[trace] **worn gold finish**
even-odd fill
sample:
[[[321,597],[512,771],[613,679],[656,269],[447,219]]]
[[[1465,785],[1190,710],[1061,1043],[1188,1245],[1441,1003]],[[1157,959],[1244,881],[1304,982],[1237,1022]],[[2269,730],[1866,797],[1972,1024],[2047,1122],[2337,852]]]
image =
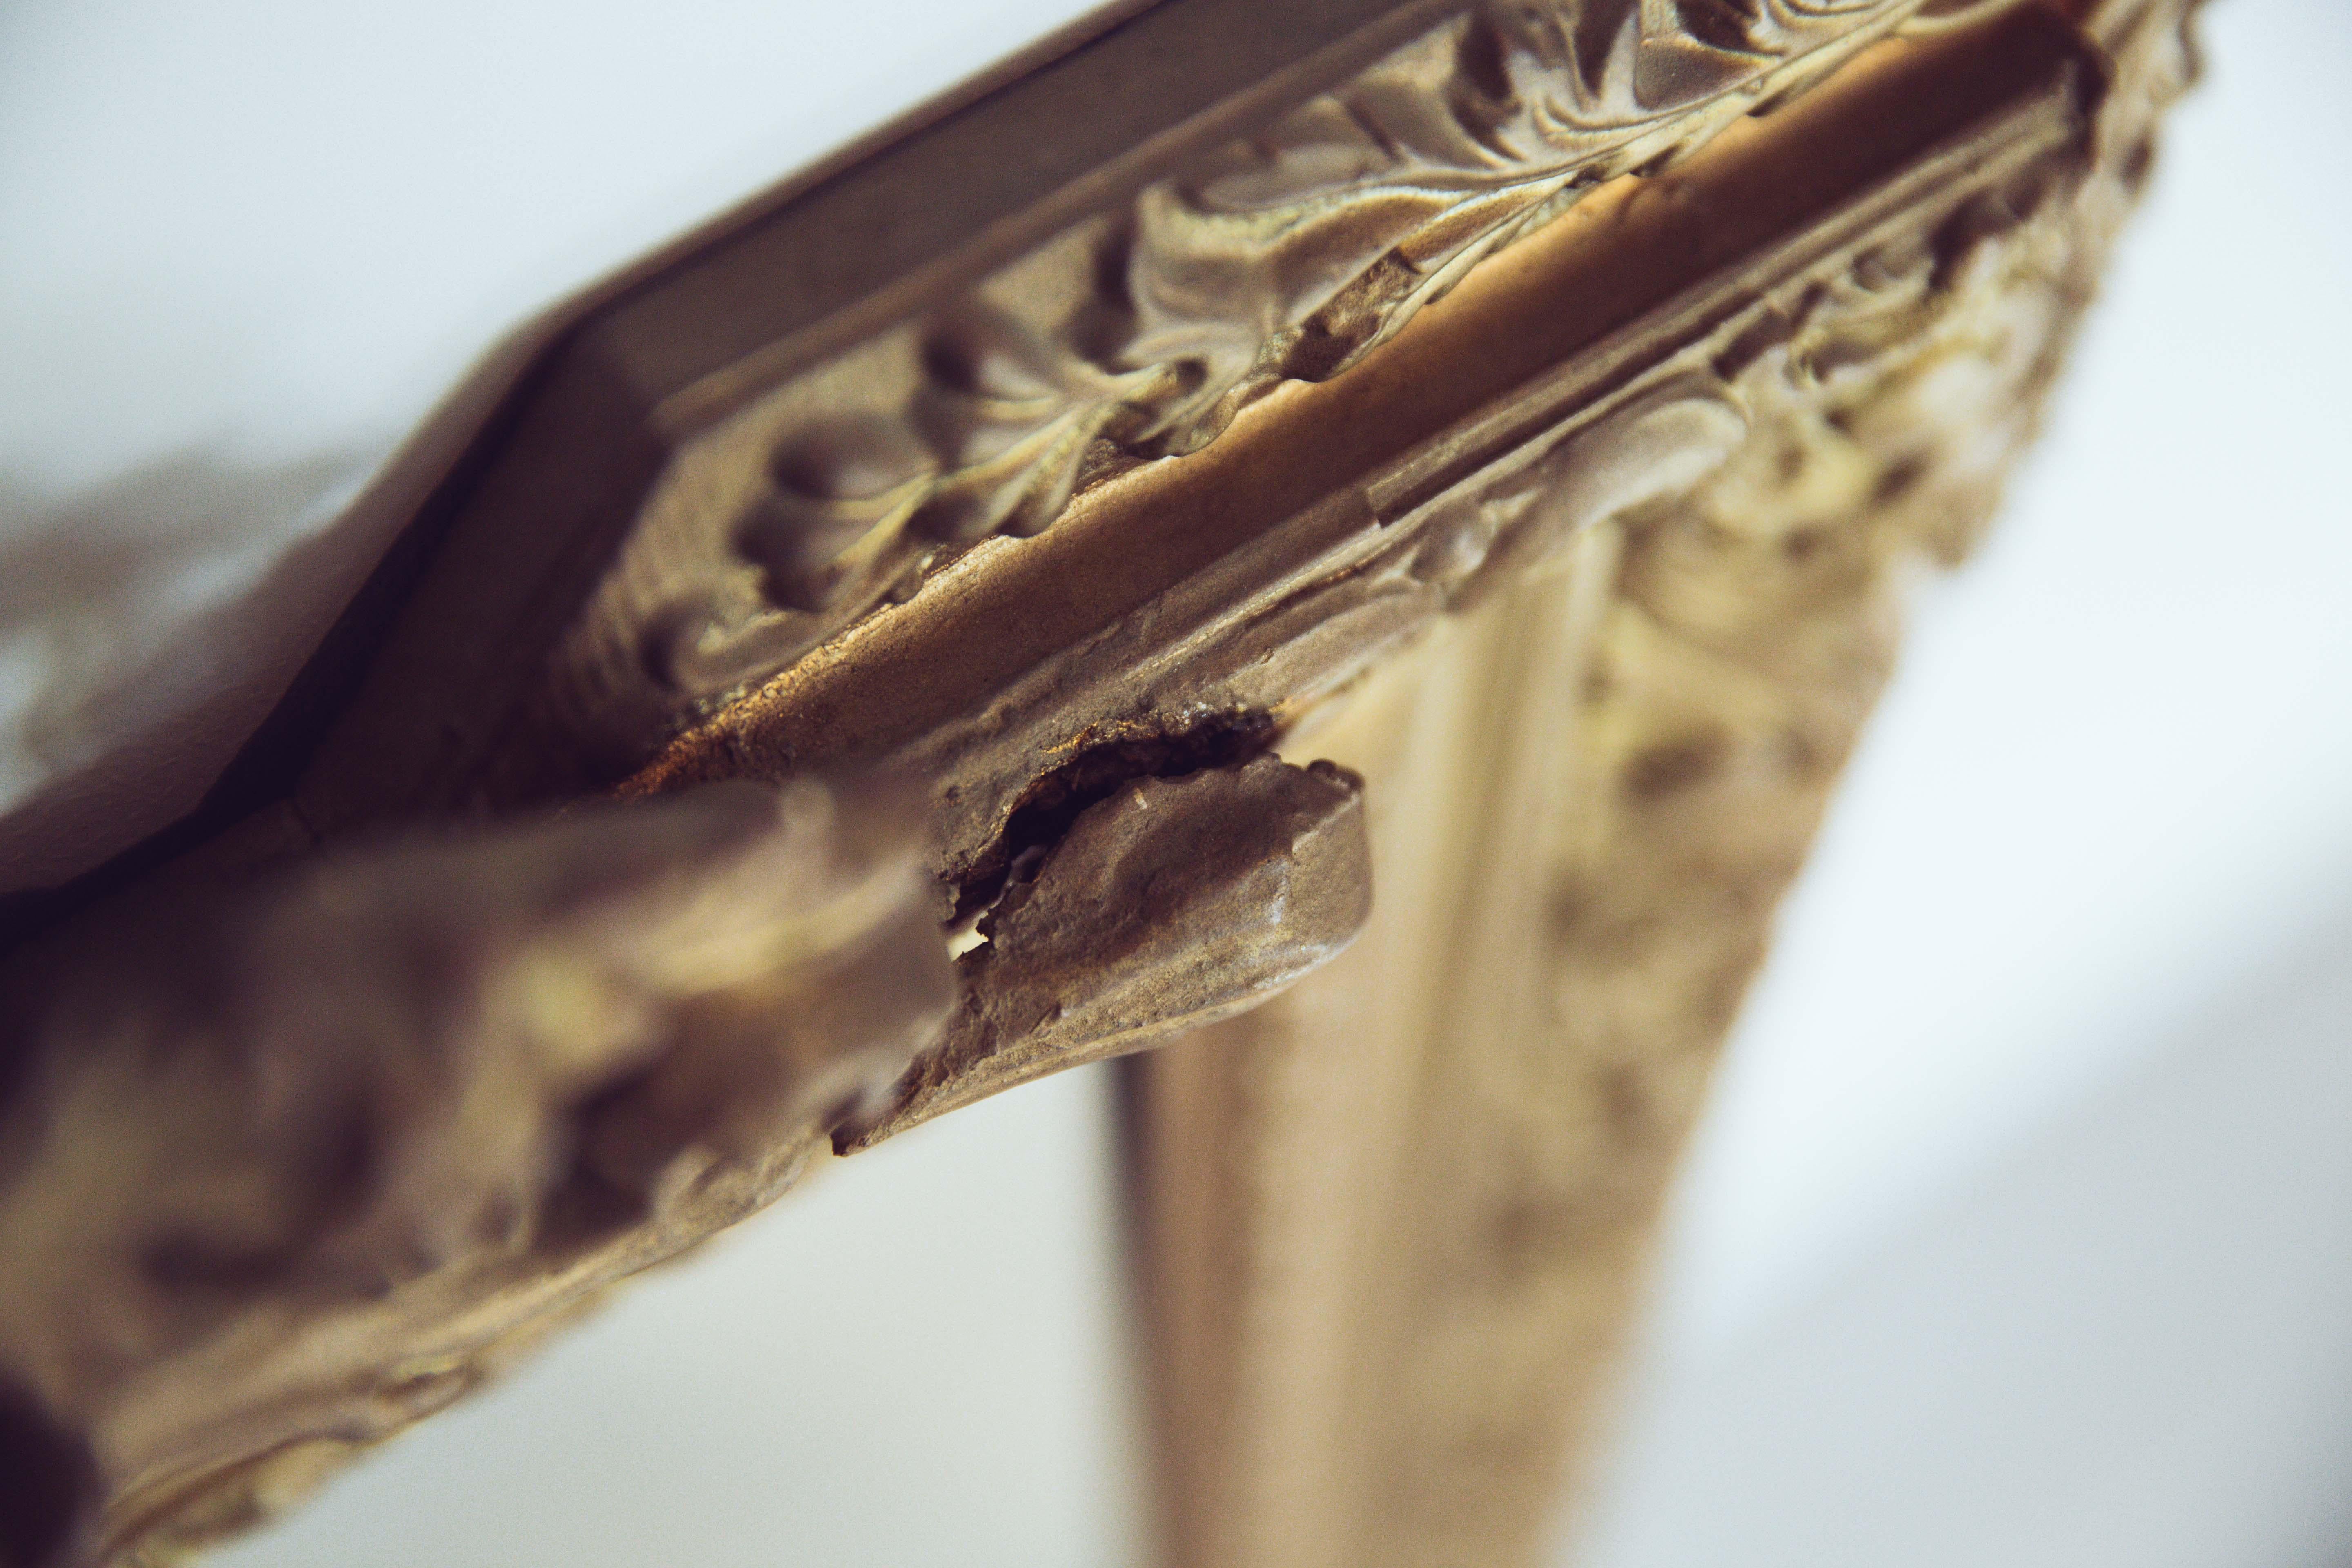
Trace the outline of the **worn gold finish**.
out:
[[[1697,381],[1664,382],[1680,402],[1647,402],[1701,477],[1654,452],[1630,471],[1654,482],[1550,562],[1387,668],[1312,729],[1312,744],[1367,777],[1380,901],[1358,947],[1271,1005],[1131,1066],[1172,1562],[1206,1568],[1534,1563],[1548,1560],[1572,1451],[1606,1403],[1668,1177],[1771,921],[1892,657],[1904,582],[1920,563],[1954,560],[1988,520],[2006,465],[2030,433],[2105,244],[2143,170],[2153,113],[2186,79],[2177,8],[2152,8],[2126,30],[2085,171],[2070,140],[1897,210],[1822,266],[1792,273],[1712,341]],[[1570,510],[1601,465],[1571,463],[1494,491],[1484,504]]]
[[[1552,0],[1515,6],[1170,0],[1074,37],[887,144],[805,180],[571,309],[509,386],[473,389],[462,444],[393,558],[197,819],[20,917],[0,978],[0,1562],[125,1563],[247,1523],[343,1456],[452,1400],[611,1284],[772,1199],[806,1164],[1047,1071],[1198,1032],[1135,1068],[1133,1119],[1171,1561],[1187,1565],[1530,1562],[1628,1310],[1663,1181],[1770,919],[1888,661],[1905,573],[1967,548],[2032,425],[2185,63],[2177,0],[2080,8],[1946,0]]]
[[[813,783],[776,793],[741,783],[662,804],[447,840],[404,840],[330,858],[242,889],[162,889],[86,931],[18,952],[0,985],[17,1050],[0,1135],[0,1446],[12,1458],[0,1531],[10,1562],[95,1561],[243,1525],[329,1461],[446,1405],[624,1277],[766,1203],[817,1155],[843,1110],[878,1100],[950,1008],[954,993],[903,813],[856,812]]]
[[[1625,171],[1665,166],[1751,110],[1787,99],[1878,36],[2003,8],[2001,0],[1776,0],[1734,8],[1711,0],[1558,0],[1521,8],[1368,0],[1167,0],[859,163],[778,194],[682,255],[614,285],[537,355],[492,425],[422,509],[411,535],[214,803],[224,815],[288,798],[303,831],[329,836],[386,816],[509,806],[606,785],[673,734],[915,592],[977,541],[1046,529],[1074,493],[1150,458],[1199,449],[1268,389],[1339,374],[1487,256]]]

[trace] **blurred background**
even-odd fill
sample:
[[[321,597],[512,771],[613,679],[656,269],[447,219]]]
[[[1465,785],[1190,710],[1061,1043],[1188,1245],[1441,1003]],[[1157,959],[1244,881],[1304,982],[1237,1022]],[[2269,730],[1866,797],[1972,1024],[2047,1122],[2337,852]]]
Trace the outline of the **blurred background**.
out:
[[[2019,1564],[2281,1568],[2352,1563],[2352,509],[2342,473],[2352,454],[2352,9],[2338,0],[2222,0],[2206,12],[2207,81],[2176,113],[2147,205],[2125,240],[2040,452],[1978,561],[1921,592],[1907,654],[1782,922],[1678,1194],[1653,1318],[1613,1441],[1560,1544],[1562,1567]],[[546,302],[1082,11],[1068,0],[666,5],[431,0],[362,8],[252,0],[16,0],[0,10],[0,891],[68,875],[178,813],[261,710],[383,542],[341,510],[401,436],[491,342]],[[229,1567],[1112,1564],[1139,1563],[1139,1468],[1116,1236],[1107,1077],[1086,1070],[983,1104],[858,1158],[687,1262],[646,1279],[515,1380],[395,1443],[285,1526],[223,1555]]]

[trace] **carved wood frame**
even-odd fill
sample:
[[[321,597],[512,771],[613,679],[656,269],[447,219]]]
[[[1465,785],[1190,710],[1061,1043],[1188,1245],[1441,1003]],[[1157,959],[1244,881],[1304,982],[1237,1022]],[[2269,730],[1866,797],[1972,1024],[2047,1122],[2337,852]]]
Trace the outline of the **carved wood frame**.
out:
[[[282,705],[189,823],[16,915],[0,1129],[0,1449],[22,1458],[0,1536],[26,1562],[121,1563],[241,1526],[352,1452],[457,1397],[618,1279],[770,1200],[808,1164],[1031,1076],[1197,1031],[1130,1074],[1171,1561],[1195,1563],[1530,1562],[1630,1303],[1664,1177],[1770,918],[1886,662],[1906,563],[1964,551],[2024,438],[2186,63],[2176,0],[2070,6],[2003,0],[1549,0],[1520,5],[1172,0],[1108,13],[559,312],[529,353],[470,387],[381,490],[413,523]]]

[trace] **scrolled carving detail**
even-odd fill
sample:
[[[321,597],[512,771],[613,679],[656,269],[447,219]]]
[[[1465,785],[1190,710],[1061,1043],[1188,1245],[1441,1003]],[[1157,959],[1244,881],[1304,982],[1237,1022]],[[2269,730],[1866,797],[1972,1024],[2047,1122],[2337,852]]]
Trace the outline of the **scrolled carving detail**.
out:
[[[0,1448],[40,1485],[28,1493],[0,1474],[0,1551],[28,1564],[142,1562],[252,1523],[362,1447],[454,1401],[625,1276],[740,1218],[782,1190],[824,1148],[830,1125],[886,1094],[953,1005],[956,992],[913,830],[892,791],[835,792],[803,781],[779,792],[747,784],[461,835],[416,835],[133,905],[0,970]]]
[[[1318,380],[1341,372],[1489,255],[1604,180],[1671,163],[1743,115],[1801,88],[1863,45],[1927,12],[1918,0],[1517,0],[1459,14],[1252,137],[1218,147],[1114,209],[1077,224],[953,300],[774,386],[688,440],[631,545],[556,660],[557,702],[570,727],[626,751],[790,661],[879,605],[910,594],[946,551],[1045,528],[1095,473],[1205,446],[1245,406],[1285,379]]]

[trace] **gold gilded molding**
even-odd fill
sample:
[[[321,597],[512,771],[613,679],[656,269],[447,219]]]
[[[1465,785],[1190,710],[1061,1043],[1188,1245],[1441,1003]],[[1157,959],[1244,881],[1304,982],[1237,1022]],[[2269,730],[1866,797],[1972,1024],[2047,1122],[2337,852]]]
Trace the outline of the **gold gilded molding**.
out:
[[[951,1010],[955,994],[902,798],[800,782],[780,793],[748,783],[470,835],[398,838],[234,886],[159,889],[84,931],[21,952],[0,975],[0,1058],[8,1067],[0,1136],[0,1449],[47,1484],[0,1476],[0,1551],[12,1564],[110,1563],[242,1528],[283,1501],[292,1483],[446,1405],[587,1306],[603,1289],[759,1208],[827,1150],[830,1127],[887,1089]]]
[[[241,879],[173,880],[96,910],[0,969],[0,1561],[15,1565],[137,1563],[258,1523],[351,1456],[457,1399],[591,1306],[604,1289],[765,1206],[813,1164],[1020,1081],[1245,1010],[1343,951],[1370,911],[1360,787],[1347,773],[1258,756],[1076,798],[1005,876],[971,949],[951,968],[912,793],[893,781],[732,783],[457,835],[406,834]]]
[[[409,532],[203,812],[212,830],[285,801],[299,832],[328,837],[389,817],[509,808],[602,787],[642,764],[669,735],[896,605],[981,539],[1035,531],[1094,483],[1202,445],[1268,388],[1339,375],[1474,267],[1620,174],[1664,166],[1895,30],[1948,27],[2015,0],[1554,1],[1521,5],[1318,0],[1272,9],[1236,0],[1162,0],[846,168],[824,172],[590,297],[556,321],[416,510]]]
[[[1620,173],[1666,166],[1741,116],[1794,92],[1920,9],[1904,0],[1770,1],[1751,10],[1697,0],[1665,5],[1613,3],[1491,6],[1451,17],[1350,79],[1063,232],[958,297],[753,396],[730,374],[724,401],[745,405],[685,440],[621,556],[556,658],[556,702],[569,729],[607,735],[617,751],[780,668],[859,615],[915,592],[930,567],[975,539],[1045,529],[1086,480],[1142,459],[1198,450],[1276,384],[1339,374],[1487,255]],[[718,397],[700,386],[673,401],[695,408]]]
[[[419,514],[418,527],[187,837],[199,851],[8,955],[0,973],[0,1246],[43,1264],[0,1278],[0,1446],[54,1479],[10,1497],[0,1536],[28,1562],[121,1563],[242,1525],[345,1454],[454,1399],[608,1285],[769,1200],[805,1164],[1032,1077],[1212,1025],[1139,1075],[1171,1540],[1183,1563],[1515,1562],[1527,1556],[1633,1287],[1659,1185],[1769,917],[1886,664],[1904,564],[1966,548],[2031,425],[2186,61],[2170,1],[2097,6],[1686,0],[1370,9],[1298,7],[1323,33],[1259,83],[1217,81],[1118,159],[1087,154],[883,280],[852,279],[783,323],[811,212],[917,188],[819,183],[618,288],[562,331]],[[1021,79],[873,157],[1002,160],[1042,122]],[[1036,73],[1062,92],[1146,27],[1247,12],[1172,0]],[[543,821],[386,826],[612,791],[626,798]],[[872,764],[908,795],[821,786]]]
[[[940,572],[917,604],[876,620],[680,737],[626,789],[651,792],[745,773],[775,778],[849,757],[884,756],[932,783],[935,868],[952,889],[982,888],[1002,866],[1016,815],[1043,776],[1107,747],[1199,744],[1255,725],[1268,744],[1426,631],[1612,512],[1686,483],[1744,437],[1750,412],[1728,379],[1804,331],[1840,322],[1856,366],[1871,339],[1899,342],[1907,302],[1937,264],[1998,227],[2009,181],[2029,205],[2079,175],[2099,67],[2041,12],[2022,11],[1954,46],[1895,42],[1876,68],[1822,89],[1674,172],[1613,185],[1476,272],[1352,374],[1261,400],[1223,441],[1192,457],[1131,471],[1081,497],[1050,534],[982,546]],[[1824,357],[1795,374],[1848,374]]]
[[[1183,1568],[1556,1562],[1561,1501],[1609,1407],[1669,1179],[1772,921],[1894,655],[1906,586],[1922,563],[1956,560],[1990,518],[2004,471],[2031,436],[2116,226],[2145,174],[2153,118],[2188,79],[2182,5],[2165,5],[2109,33],[2113,81],[2086,138],[2017,162],[1868,230],[1732,323],[1706,357],[1622,405],[1689,465],[1683,478],[1596,518],[1586,502],[1608,466],[1532,455],[1472,479],[1445,505],[1515,518],[1586,519],[1560,548],[1326,709],[1310,742],[1366,777],[1379,905],[1355,949],[1264,1008],[1130,1064],[1169,1561]]]

